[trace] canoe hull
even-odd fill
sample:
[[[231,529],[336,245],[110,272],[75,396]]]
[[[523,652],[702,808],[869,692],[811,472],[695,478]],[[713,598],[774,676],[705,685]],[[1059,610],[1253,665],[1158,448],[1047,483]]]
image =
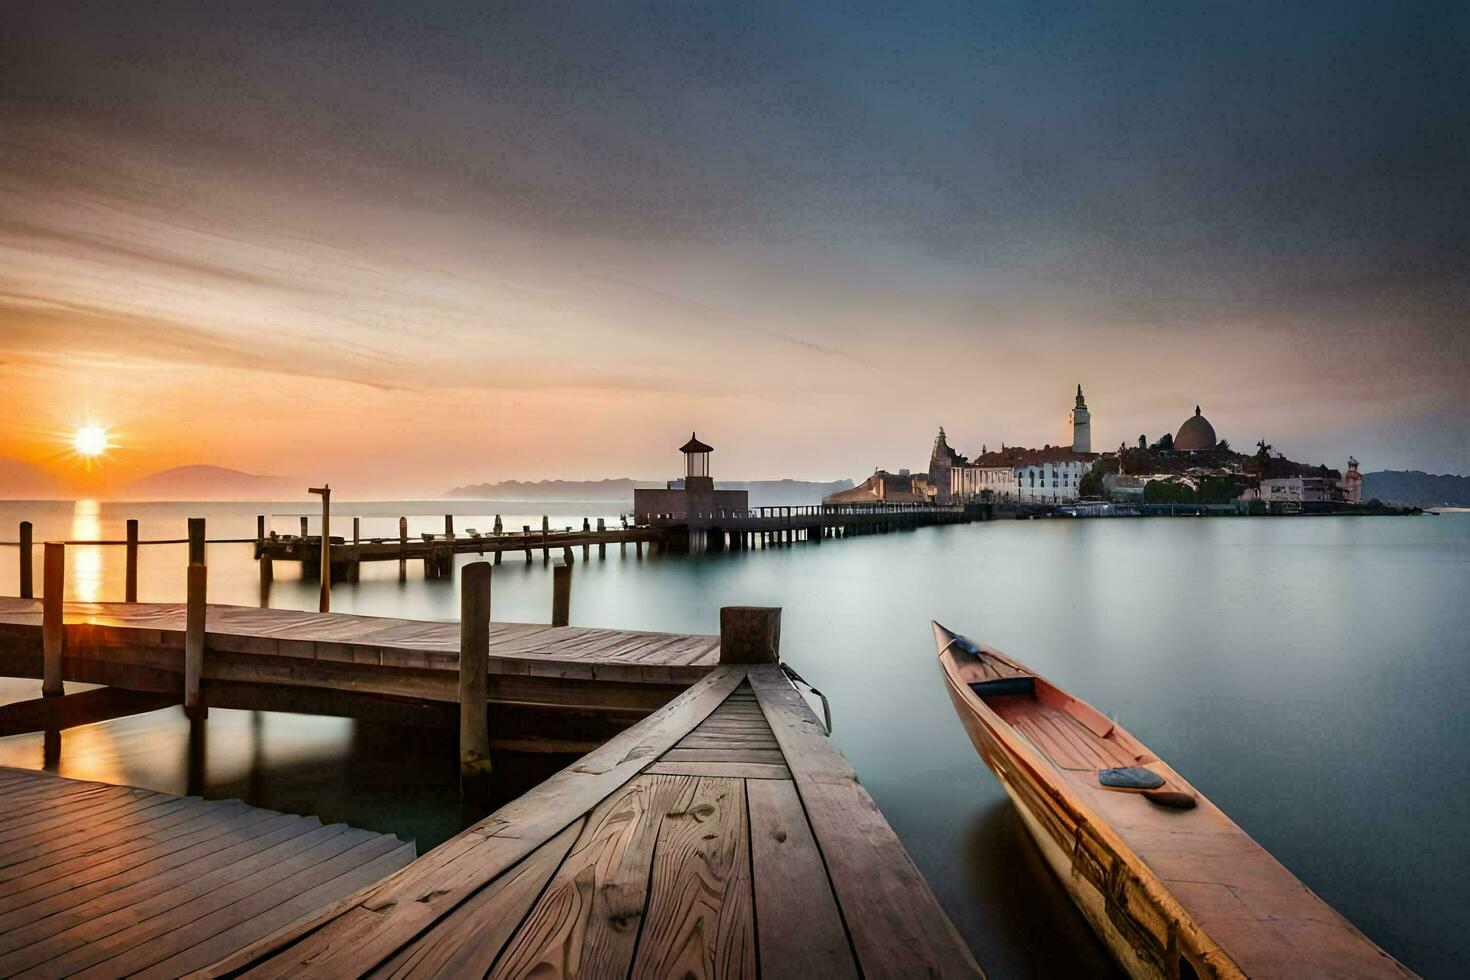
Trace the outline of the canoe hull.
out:
[[[959,690],[953,677],[946,676],[950,697],[974,747],[1000,782],[1044,858],[1096,934],[1130,976],[1155,980],[1175,980],[1180,977],[1240,977],[1244,975],[1217,949],[1182,950],[1177,928],[1170,929],[1166,911],[1145,900],[1142,890],[1128,887],[1127,875],[1114,873],[1128,866],[1101,838],[1087,832],[1087,824],[1033,773],[1034,763],[1021,758],[975,710],[966,692]],[[1190,965],[1181,969],[1181,959]]]

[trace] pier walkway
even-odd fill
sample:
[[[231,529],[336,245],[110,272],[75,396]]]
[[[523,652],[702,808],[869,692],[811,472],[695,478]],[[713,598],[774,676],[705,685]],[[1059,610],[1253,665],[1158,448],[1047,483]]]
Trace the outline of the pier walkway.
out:
[[[174,977],[201,968],[354,893],[411,863],[415,845],[385,835],[247,806],[238,801],[211,801],[64,778],[31,770],[0,768],[0,975],[32,977],[91,976]]]
[[[539,786],[373,887],[213,964],[206,975],[283,976],[893,977],[978,975],[976,963],[892,830],[778,664],[718,666],[664,707]]]
[[[461,624],[210,604],[205,607],[203,648],[199,675],[204,703],[224,707],[323,714],[451,730],[459,725]],[[494,622],[490,626],[487,691],[492,749],[584,753],[664,704],[713,669],[719,661],[720,637]],[[159,697],[182,699],[185,682],[186,605],[182,604],[65,602],[59,678],[114,688],[113,703],[132,693],[142,711],[160,707]],[[0,598],[0,676],[43,678],[42,600]],[[7,719],[55,717],[73,704],[84,715],[97,692],[65,697],[66,706],[35,702],[0,707],[0,735],[18,730]]]

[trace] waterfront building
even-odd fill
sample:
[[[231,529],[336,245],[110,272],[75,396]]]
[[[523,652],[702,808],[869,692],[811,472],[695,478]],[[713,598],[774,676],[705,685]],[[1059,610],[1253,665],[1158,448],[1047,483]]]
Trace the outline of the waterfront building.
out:
[[[748,508],[748,490],[716,490],[710,473],[709,458],[713,448],[697,439],[691,432],[691,439],[679,450],[685,457],[685,474],[680,487],[679,481],[669,481],[666,489],[634,489],[634,508],[637,524],[647,524],[656,519],[687,519],[692,515],[745,512]]]
[[[848,490],[833,493],[824,498],[824,504],[907,503],[924,503],[935,496],[924,474],[913,474],[905,468],[895,475],[880,468],[861,484]]]
[[[1085,403],[1081,385],[1077,387],[1075,405],[1069,414],[1072,438],[1071,443],[1073,451],[1079,453],[1091,453],[1090,424],[1090,413]]]
[[[977,499],[986,488],[1000,499],[1039,503],[1060,503],[1075,500],[1080,496],[1079,486],[1082,478],[1098,458],[1098,454],[1077,452],[1065,446],[1046,446],[1040,449],[1009,447],[996,452],[983,452],[980,456],[951,468],[951,488],[965,500]]]
[[[1258,492],[1259,499],[1268,503],[1347,503],[1344,485],[1333,476],[1295,476],[1277,478],[1261,479]]]
[[[1200,406],[1197,404],[1194,416],[1190,417],[1181,425],[1173,439],[1171,449],[1176,452],[1209,452],[1217,449],[1219,440],[1213,427],[1206,418],[1202,416]]]
[[[941,425],[932,448],[927,483],[934,491],[938,502],[944,503],[950,501],[951,489],[950,472],[952,468],[966,463],[966,459],[950,447],[944,429]]]

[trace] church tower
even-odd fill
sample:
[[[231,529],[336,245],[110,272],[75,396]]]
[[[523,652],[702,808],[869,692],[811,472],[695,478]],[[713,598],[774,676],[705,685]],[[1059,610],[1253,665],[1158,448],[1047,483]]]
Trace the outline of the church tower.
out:
[[[1070,414],[1070,421],[1072,429],[1072,451],[1082,453],[1091,453],[1090,426],[1090,413],[1085,403],[1082,389],[1079,383],[1077,390],[1075,405]]]

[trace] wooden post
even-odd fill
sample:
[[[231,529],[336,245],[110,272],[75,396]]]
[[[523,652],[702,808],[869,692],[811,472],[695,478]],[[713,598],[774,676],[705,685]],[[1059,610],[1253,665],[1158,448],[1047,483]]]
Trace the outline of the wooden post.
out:
[[[355,545],[360,543],[360,516],[354,516],[353,521],[353,543]]]
[[[300,517],[300,537],[304,539],[308,536],[308,518],[304,515]]]
[[[63,608],[65,584],[65,544],[58,542],[45,542],[43,550],[43,612],[42,629],[43,651],[43,678],[42,693],[45,698],[65,695],[62,677],[62,658],[64,646],[64,625]]]
[[[523,544],[525,548],[525,559],[528,564],[532,561],[531,534],[531,527],[528,525],[523,525]]]
[[[205,518],[189,518],[187,523],[188,531],[188,564],[205,564]]]
[[[568,545],[563,547],[563,560],[566,564],[570,565],[574,563],[574,556],[571,546]]]
[[[458,689],[460,708],[460,784],[463,796],[488,800],[491,771],[487,709],[488,656],[492,567],[480,560],[464,566],[461,578],[461,638]]]
[[[28,599],[33,598],[33,565],[32,546],[33,526],[30,521],[21,521],[19,527],[19,597]]]
[[[328,483],[319,488],[309,488],[309,492],[320,495],[322,499],[322,510],[319,612],[326,613],[330,611],[330,591],[331,569],[330,544],[330,487]]]
[[[778,663],[779,657],[781,607],[731,606],[720,609],[720,664]]]
[[[454,536],[453,517],[451,514],[446,514],[444,519],[445,523],[445,538],[452,540]]]
[[[137,519],[128,519],[126,523],[125,583],[124,596],[124,601],[130,603],[136,603],[138,594],[138,567],[139,523]]]
[[[264,541],[266,537],[265,515],[257,515],[257,529],[256,533],[257,541]]]
[[[207,716],[207,709],[202,700],[200,686],[204,653],[205,613],[207,577],[207,566],[202,562],[192,562],[188,565],[185,644],[184,655],[184,705],[186,713],[191,720],[199,720]]]
[[[400,516],[399,524],[400,558],[399,565],[400,581],[406,580],[406,558],[407,536],[407,520],[405,516]]]
[[[549,519],[547,515],[543,515],[542,526],[542,541],[543,563],[549,562]]]
[[[561,563],[553,567],[553,601],[551,626],[560,627],[569,625],[570,598],[572,575],[572,567],[570,563]]]

